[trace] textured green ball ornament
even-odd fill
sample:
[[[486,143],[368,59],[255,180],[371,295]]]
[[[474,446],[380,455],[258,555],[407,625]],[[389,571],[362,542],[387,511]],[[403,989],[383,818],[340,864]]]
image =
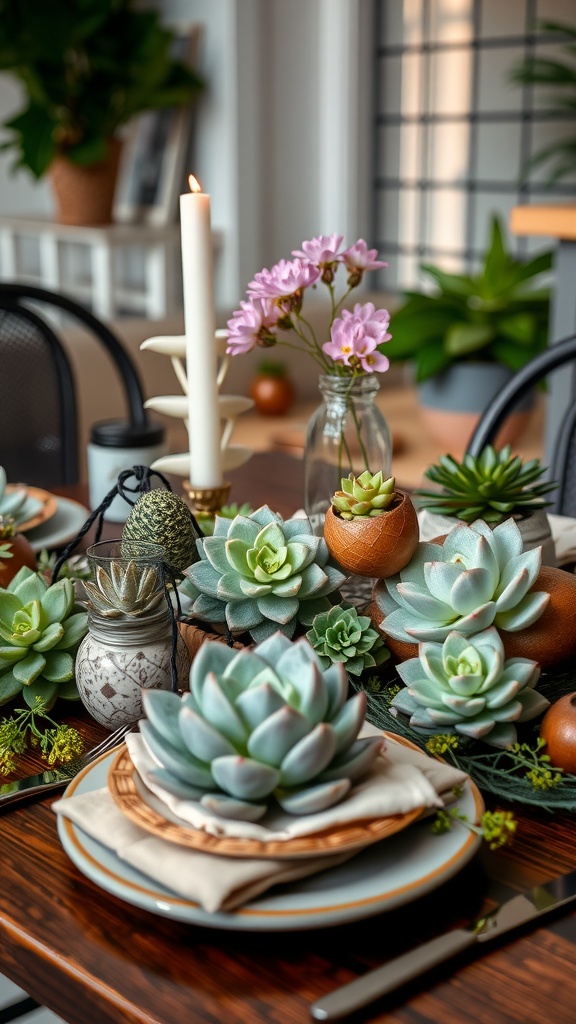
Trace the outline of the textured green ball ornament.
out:
[[[200,558],[196,548],[196,540],[199,535],[194,528],[189,508],[180,497],[168,490],[154,489],[140,496],[126,520],[122,535],[126,539],[148,541],[160,544],[165,548],[166,560],[175,574],[180,577],[185,569]]]

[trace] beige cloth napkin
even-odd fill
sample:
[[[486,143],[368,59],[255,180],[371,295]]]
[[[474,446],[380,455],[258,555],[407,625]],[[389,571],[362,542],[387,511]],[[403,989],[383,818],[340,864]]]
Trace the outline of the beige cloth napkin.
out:
[[[179,896],[197,903],[207,912],[229,911],[255,898],[274,885],[291,881],[334,867],[355,855],[358,851],[292,860],[280,860],[226,857],[183,848],[150,834],[131,822],[117,807],[106,788],[58,800],[53,806],[56,813],[70,819],[84,831],[149,878]],[[419,806],[442,806],[441,793],[446,793],[466,779],[465,774],[391,741],[387,741],[386,756],[378,759],[387,763],[379,776],[378,788],[385,791],[389,774],[394,799],[388,801],[385,793],[381,797],[382,807],[387,803],[398,810]],[[401,796],[401,776],[405,772],[408,779],[407,795]],[[340,820],[356,820],[346,817],[343,811],[348,800],[340,804]],[[413,760],[405,760],[407,751]]]

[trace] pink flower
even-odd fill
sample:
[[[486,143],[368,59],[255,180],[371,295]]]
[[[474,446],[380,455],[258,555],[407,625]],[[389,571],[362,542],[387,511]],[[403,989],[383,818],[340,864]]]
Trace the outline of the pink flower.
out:
[[[291,297],[305,288],[316,282],[320,274],[319,269],[308,262],[300,259],[289,261],[283,259],[269,270],[265,269],[256,274],[253,280],[248,287],[248,295],[268,299],[282,299]]]
[[[340,317],[345,320],[352,317],[356,317],[360,318],[364,325],[367,336],[374,338],[377,346],[387,341],[391,340],[392,336],[388,331],[390,320],[390,315],[387,310],[383,309],[377,310],[372,302],[368,302],[363,305],[359,303],[355,305],[353,311],[343,310]]]
[[[333,234],[328,236],[319,236],[309,241],[303,242],[301,251],[295,250],[291,252],[293,256],[320,266],[335,262],[342,262],[343,254],[338,252],[343,240],[344,235],[337,235]]]
[[[276,343],[276,337],[273,330],[277,323],[279,311],[271,301],[264,299],[252,298],[247,301],[241,301],[241,309],[234,312],[233,317],[228,321],[227,326],[229,330],[227,352],[232,355],[243,354],[248,352],[258,345],[265,347]]]
[[[365,271],[379,269],[388,265],[387,263],[374,259],[379,255],[376,249],[368,249],[365,241],[360,238],[354,245],[350,247],[342,254],[344,262],[349,272],[348,283],[352,286],[358,285]]]
[[[378,341],[366,331],[366,324],[361,315],[351,314],[335,320],[331,329],[331,341],[322,346],[324,353],[328,355],[338,364],[360,369],[367,373],[387,371],[390,361],[377,350]]]

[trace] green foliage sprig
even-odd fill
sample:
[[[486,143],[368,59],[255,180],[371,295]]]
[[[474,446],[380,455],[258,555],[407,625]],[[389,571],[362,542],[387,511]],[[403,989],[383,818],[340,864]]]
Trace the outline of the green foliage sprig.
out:
[[[431,827],[434,834],[442,834],[451,829],[454,823],[459,823],[474,833],[481,836],[488,844],[492,851],[508,844],[513,840],[517,827],[517,823],[513,812],[501,810],[484,812],[478,825],[473,824],[466,815],[462,814],[457,808],[443,808],[437,812]]]
[[[16,710],[12,716],[3,718],[0,722],[0,775],[7,775],[17,770],[19,755],[23,754],[28,747],[39,748],[48,765],[52,766],[57,763],[66,764],[80,756],[84,749],[84,742],[78,731],[74,728],[57,722],[48,715],[46,707],[41,699],[37,699],[33,707]]]

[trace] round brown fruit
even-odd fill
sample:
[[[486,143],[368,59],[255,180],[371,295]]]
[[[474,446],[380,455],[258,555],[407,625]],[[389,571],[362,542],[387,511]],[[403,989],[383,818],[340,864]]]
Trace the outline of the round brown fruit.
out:
[[[545,714],[541,724],[540,735],[546,742],[545,753],[549,755],[552,765],[571,774],[576,774],[576,693],[570,693],[561,698],[552,705]]]

